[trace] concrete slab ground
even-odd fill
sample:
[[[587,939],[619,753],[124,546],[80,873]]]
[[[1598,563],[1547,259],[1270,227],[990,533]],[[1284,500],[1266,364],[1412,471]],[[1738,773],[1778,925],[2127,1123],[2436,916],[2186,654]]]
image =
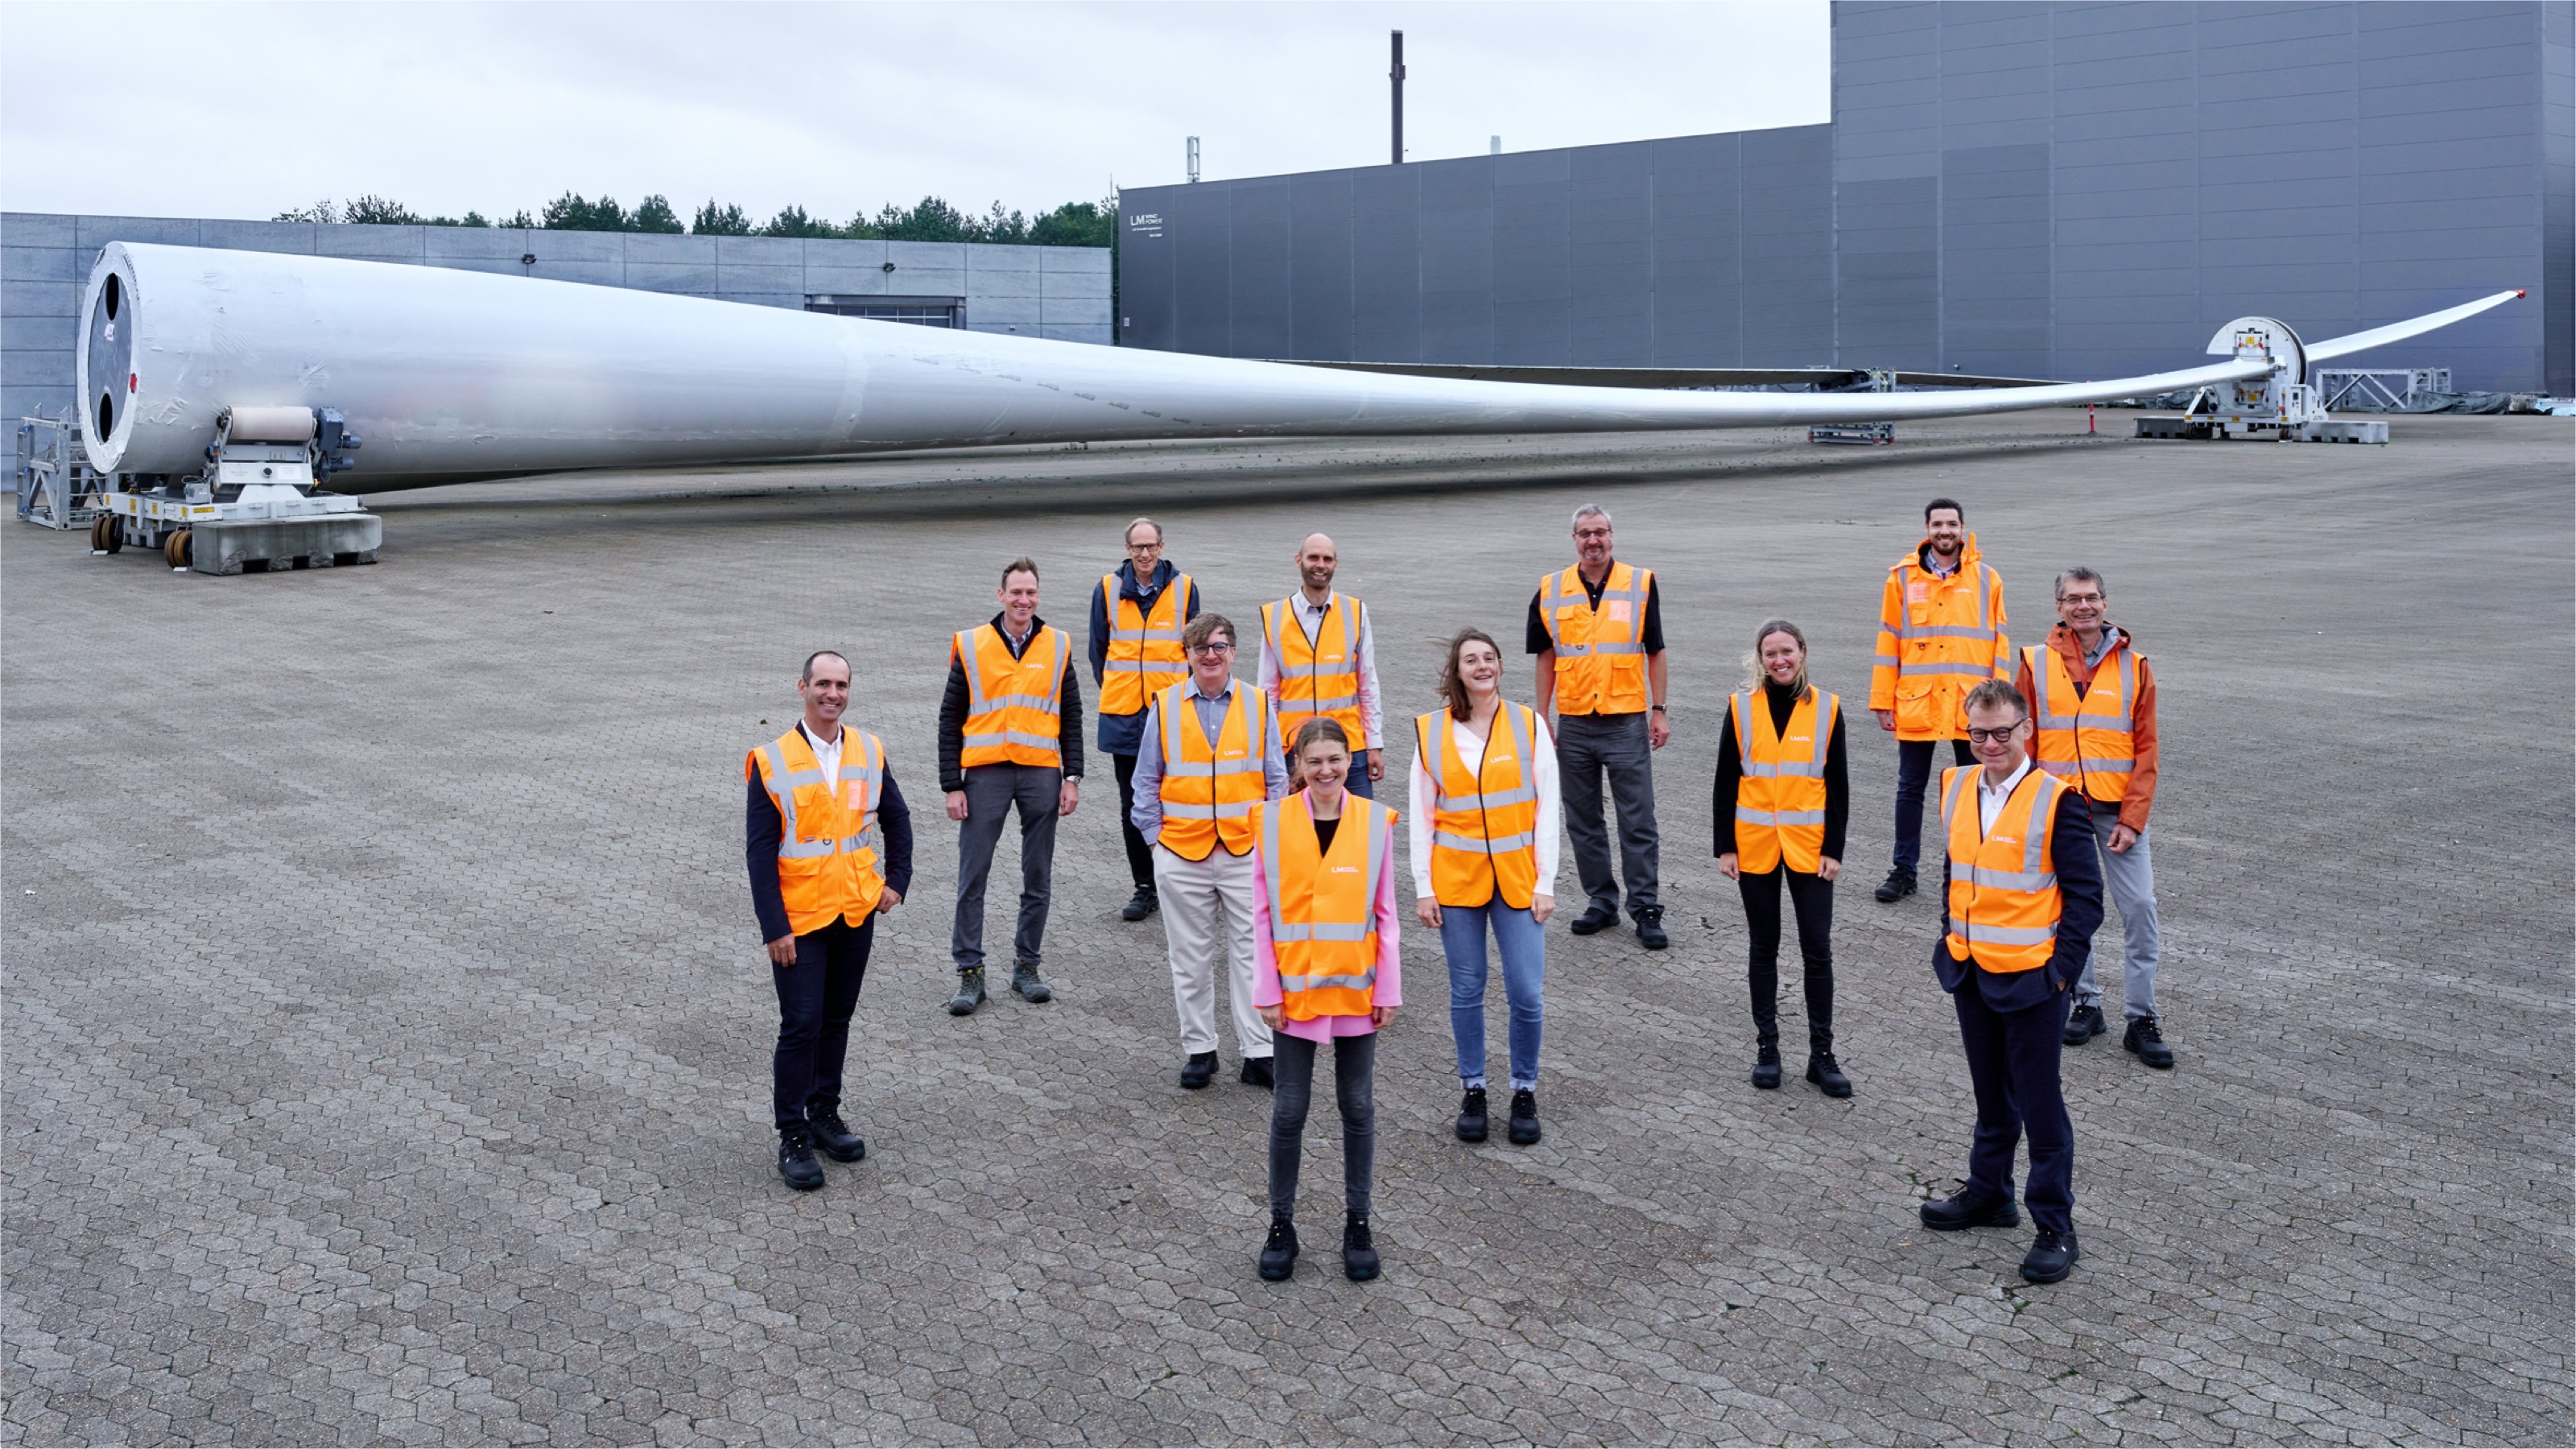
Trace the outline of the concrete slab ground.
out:
[[[1827,451],[1775,435],[1057,450],[634,478],[536,480],[387,498],[381,567],[218,580],[25,527],[0,530],[6,853],[1,1434],[11,1442],[2350,1441],[2561,1443],[2572,1440],[2571,717],[2576,717],[2576,440],[2558,419],[2402,418],[2389,448],[2089,441],[2060,413],[1909,429],[1895,449]],[[1658,760],[1672,951],[1551,930],[1542,1145],[1462,1147],[1437,943],[1405,937],[1407,1003],[1380,1054],[1379,1283],[1330,1273],[1337,1126],[1311,1125],[1300,1276],[1258,1282],[1266,1096],[1234,1082],[1182,1093],[1159,921],[1130,926],[1105,767],[1064,829],[1046,962],[1058,999],[944,1015],[955,829],[939,815],[931,740],[948,632],[987,617],[1003,560],[1041,559],[1049,618],[1074,625],[1130,514],[1153,508],[1215,607],[1241,620],[1291,587],[1287,556],[1309,528],[1336,533],[1400,710],[1427,708],[1437,638],[1471,622],[1513,639],[1537,576],[1568,559],[1567,512],[1596,497],[1669,590],[1675,741]],[[2106,1037],[2067,1055],[2083,1265],[2045,1290],[2016,1277],[2028,1231],[1925,1234],[1914,1207],[1963,1172],[1971,1106],[1950,1008],[1929,975],[1933,906],[1870,900],[1888,850],[1895,751],[1871,728],[1854,732],[1856,812],[1837,929],[1842,1054],[1858,1095],[1752,1091],[1740,904],[1708,855],[1720,707],[1763,616],[1801,621],[1825,685],[1862,699],[1878,583],[1935,493],[1956,494],[2006,582],[2015,640],[2039,637],[2054,568],[2092,563],[2163,678],[2167,767],[2153,822],[2167,940],[2162,1003],[2179,1069],[2149,1073]],[[825,644],[857,661],[856,720],[885,735],[922,838],[916,890],[882,934],[853,1035],[851,1113],[871,1152],[809,1196],[778,1184],[764,1105],[775,1006],[742,883],[740,757],[788,722],[796,661]]]

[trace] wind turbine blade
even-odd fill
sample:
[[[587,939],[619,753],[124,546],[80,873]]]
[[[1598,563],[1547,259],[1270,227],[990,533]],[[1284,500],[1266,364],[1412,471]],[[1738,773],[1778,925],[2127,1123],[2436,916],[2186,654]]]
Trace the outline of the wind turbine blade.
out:
[[[2311,364],[2361,352],[2414,337],[2479,314],[2509,301],[2522,298],[2527,294],[2522,289],[2497,293],[2469,303],[2404,321],[2306,345],[2307,358]]]

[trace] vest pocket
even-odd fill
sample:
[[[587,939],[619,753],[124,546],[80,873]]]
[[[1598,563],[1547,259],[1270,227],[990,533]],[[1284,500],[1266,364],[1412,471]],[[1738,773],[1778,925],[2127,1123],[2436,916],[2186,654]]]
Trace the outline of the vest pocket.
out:
[[[1895,713],[1900,734],[1924,734],[1936,732],[1949,722],[1939,718],[1939,683],[1933,678],[1900,679],[1895,688]]]

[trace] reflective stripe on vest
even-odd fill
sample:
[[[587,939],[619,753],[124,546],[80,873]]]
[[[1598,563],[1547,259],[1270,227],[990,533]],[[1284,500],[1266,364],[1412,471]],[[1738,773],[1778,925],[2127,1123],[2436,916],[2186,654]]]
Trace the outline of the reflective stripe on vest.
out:
[[[1380,943],[1376,931],[1376,909],[1387,866],[1387,845],[1395,812],[1346,793],[1342,817],[1329,850],[1323,848],[1311,816],[1307,791],[1259,809],[1259,835],[1274,951],[1287,1019],[1366,1014],[1371,1008]]]
[[[1160,797],[1163,822],[1158,841],[1184,858],[1203,861],[1220,843],[1233,856],[1251,851],[1256,833],[1251,813],[1267,796],[1266,742],[1270,732],[1267,696],[1236,681],[1232,687],[1219,738],[1211,744],[1198,718],[1195,681],[1187,680],[1167,688],[1157,697],[1163,761]]]
[[[1061,768],[1060,689],[1069,657],[1069,636],[1052,626],[1039,630],[1022,655],[1014,659],[1001,629],[989,623],[953,636],[953,658],[960,662],[969,693],[960,760],[961,768],[1002,763]]]
[[[1490,905],[1497,897],[1516,910],[1531,906],[1536,883],[1537,795],[1533,754],[1540,726],[1530,708],[1505,701],[1500,708],[1475,772],[1468,771],[1451,731],[1453,716],[1444,708],[1416,719],[1417,756],[1433,787],[1431,874],[1435,899],[1443,905],[1473,908]]]
[[[865,923],[881,896],[883,883],[878,867],[877,809],[884,773],[883,745],[877,737],[845,726],[838,790],[828,786],[820,762],[800,729],[792,728],[777,740],[749,752],[746,774],[759,779],[779,813],[783,829],[777,855],[782,897],[794,934],[805,935],[846,917],[853,925]]]
[[[1733,696],[1732,707],[1743,774],[1734,815],[1739,871],[1766,875],[1785,860],[1790,869],[1813,875],[1820,867],[1827,803],[1825,773],[1832,731],[1839,714],[1839,696],[1809,687],[1793,708],[1785,741],[1774,727],[1771,710],[1762,691],[1751,689]]]
[[[1311,641],[1305,633],[1301,594],[1263,607],[1263,621],[1270,654],[1280,679],[1277,712],[1284,744],[1293,750],[1295,733],[1305,720],[1320,714],[1341,724],[1353,752],[1365,747],[1359,708],[1359,643],[1361,631],[1361,604],[1345,595],[1334,593]]]
[[[1558,710],[1565,714],[1614,714],[1643,712],[1647,705],[1646,659],[1643,639],[1646,608],[1652,593],[1653,572],[1614,562],[1597,606],[1591,602],[1577,565],[1542,578],[1538,610],[1554,650]]]
[[[2137,658],[2124,638],[2100,661],[2080,698],[2063,655],[2050,644],[2025,648],[2025,662],[2031,671],[2038,707],[2034,723],[2036,758],[2040,769],[2078,785],[2090,800],[2117,805],[2124,797],[2135,764],[2134,713],[2137,694]]]
[[[1948,946],[1954,958],[1973,961],[1988,972],[2007,973],[2037,969],[2052,956],[2061,903],[2050,842],[2057,804],[2070,787],[2038,769],[2029,770],[2000,809],[1992,832],[1984,831],[1978,794],[1981,765],[1953,767],[1944,776],[1942,806],[1949,847]]]
[[[1151,612],[1141,609],[1137,601],[1123,596],[1115,571],[1102,578],[1105,617],[1111,631],[1104,659],[1099,709],[1103,714],[1142,714],[1159,692],[1188,677],[1181,637],[1192,580],[1188,574],[1177,574],[1156,597]]]

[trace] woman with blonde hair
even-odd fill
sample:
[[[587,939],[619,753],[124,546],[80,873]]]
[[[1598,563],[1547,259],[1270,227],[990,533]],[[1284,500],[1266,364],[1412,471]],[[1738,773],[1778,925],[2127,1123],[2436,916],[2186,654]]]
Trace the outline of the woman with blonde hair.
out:
[[[1343,1132],[1346,1220],[1342,1253],[1347,1278],[1373,1280],[1380,1270],[1370,1226],[1374,1141],[1373,1080],[1376,1032],[1391,1021],[1401,1001],[1392,835],[1397,813],[1348,791],[1351,744],[1339,722],[1318,716],[1304,721],[1293,742],[1303,788],[1281,800],[1256,807],[1253,1005],[1273,1033],[1276,1084],[1268,1149],[1272,1223],[1257,1265],[1261,1278],[1276,1281],[1291,1277],[1298,1248],[1293,1219],[1305,1124],[1319,1050],[1331,1042]]]
[[[1806,641],[1795,623],[1773,618],[1758,628],[1744,689],[1731,697],[1716,776],[1714,800],[1715,848],[1720,871],[1740,884],[1750,939],[1748,973],[1758,1057],[1750,1079],[1756,1088],[1776,1089],[1782,1078],[1776,1011],[1778,953],[1782,928],[1780,894],[1784,882],[1796,914],[1810,1039],[1806,1078],[1831,1097],[1848,1097],[1852,1089],[1833,1052],[1831,928],[1832,886],[1840,871],[1850,801],[1843,725],[1838,696],[1817,689],[1808,681]]]
[[[1554,911],[1560,811],[1556,750],[1543,715],[1500,698],[1501,654],[1492,636],[1470,627],[1452,638],[1440,680],[1447,707],[1417,717],[1410,840],[1420,922],[1440,932],[1450,978],[1450,1005],[1463,1097],[1454,1132],[1464,1142],[1482,1142],[1488,1133],[1484,1007],[1489,929],[1501,962],[1509,1011],[1510,1141],[1533,1144],[1542,1136],[1535,1097],[1543,1020],[1544,924]]]

